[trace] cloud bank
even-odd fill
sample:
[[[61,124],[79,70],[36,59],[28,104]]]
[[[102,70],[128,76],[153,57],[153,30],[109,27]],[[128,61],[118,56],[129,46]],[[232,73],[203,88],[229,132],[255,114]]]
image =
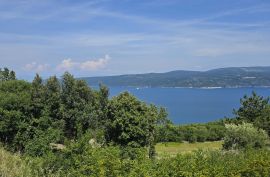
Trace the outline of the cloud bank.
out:
[[[50,70],[63,71],[79,70],[82,71],[94,71],[102,69],[106,67],[108,63],[111,58],[109,55],[105,55],[104,57],[94,60],[88,60],[81,62],[76,62],[69,58],[67,59],[62,60],[60,64],[56,65],[56,67],[51,67],[47,64],[39,64],[36,62],[29,63],[23,66],[22,70],[29,72],[34,72],[39,73]]]
[[[81,62],[74,62],[71,58],[62,60],[62,62],[55,68],[58,70],[62,71],[66,71],[76,69],[87,71],[95,71],[106,67],[108,63],[109,59],[110,61],[110,56],[108,55],[106,55],[102,58],[100,58],[96,60],[89,60]]]

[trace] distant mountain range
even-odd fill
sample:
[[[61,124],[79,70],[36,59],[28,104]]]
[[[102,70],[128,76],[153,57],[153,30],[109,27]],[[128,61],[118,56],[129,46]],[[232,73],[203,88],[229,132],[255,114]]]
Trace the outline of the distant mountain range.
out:
[[[122,86],[145,87],[266,87],[270,86],[270,67],[232,67],[228,68],[223,68],[215,69],[207,71],[191,71],[179,70],[163,73],[132,74],[115,76],[89,77],[79,78],[86,81],[90,85],[97,85],[100,83],[104,84],[108,86]]]

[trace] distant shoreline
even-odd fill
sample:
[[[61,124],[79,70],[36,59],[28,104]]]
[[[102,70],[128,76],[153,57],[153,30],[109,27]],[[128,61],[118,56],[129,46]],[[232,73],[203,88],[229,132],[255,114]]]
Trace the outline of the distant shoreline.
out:
[[[182,89],[229,89],[246,88],[270,88],[270,86],[238,86],[222,87],[170,87],[158,86],[152,87],[154,86],[115,86],[105,85],[108,87],[123,87],[139,89],[156,88],[165,88]],[[89,85],[92,87],[100,87],[97,85]]]
[[[226,68],[222,68],[206,71],[190,71],[178,70],[162,73],[131,74],[114,76],[110,76],[90,77],[78,78],[86,81],[90,85],[97,85],[100,83],[110,86],[143,87],[157,87],[180,88],[196,88],[207,89],[230,88],[240,88],[247,87],[256,88],[260,87],[262,88],[266,88],[270,87],[270,66],[268,67],[242,67]]]

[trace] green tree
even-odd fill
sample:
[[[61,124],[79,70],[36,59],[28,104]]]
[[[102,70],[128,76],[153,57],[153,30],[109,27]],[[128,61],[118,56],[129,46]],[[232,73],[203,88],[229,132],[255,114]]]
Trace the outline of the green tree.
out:
[[[33,81],[32,80],[31,94],[31,101],[32,105],[31,106],[32,110],[32,114],[34,118],[38,118],[42,116],[42,111],[44,108],[44,101],[45,101],[44,97],[45,91],[42,79],[37,73],[36,75]]]
[[[61,120],[62,118],[62,113],[61,94],[61,87],[60,83],[56,77],[57,76],[53,76],[48,79],[45,85],[45,101],[46,111],[49,117],[50,117],[54,120]]]
[[[261,116],[256,119],[254,123],[255,126],[259,128],[264,129],[268,134],[270,137],[270,105],[267,105],[265,109],[262,111]]]
[[[9,76],[9,80],[16,80],[16,73],[14,71],[10,71]]]
[[[78,111],[77,109],[76,111],[76,105],[78,97],[78,95],[76,95],[75,87],[75,83],[76,81],[72,75],[70,73],[66,72],[62,77],[62,92],[61,97],[64,109],[63,113],[63,117],[65,124],[65,133],[67,137],[71,138],[75,137],[76,133],[76,122],[75,124],[76,119],[76,115]]]
[[[92,91],[85,81],[81,80],[76,80],[75,91],[78,97],[77,98],[76,106],[77,114],[77,118],[75,124],[76,124],[76,128],[77,136],[82,136],[89,128],[91,123],[91,119],[92,117],[88,115],[92,115],[92,111],[91,109],[93,106],[93,102],[94,96]]]
[[[70,138],[74,138],[79,135],[80,135],[88,129],[90,120],[89,119],[89,113],[91,116],[91,107],[93,96],[93,94],[91,90],[88,86],[86,82],[81,80],[76,80],[71,74],[66,72],[63,76],[62,79],[62,91],[61,98],[63,106],[63,118],[65,122],[65,130],[66,136]]]
[[[2,75],[3,81],[5,81],[9,80],[9,74],[10,72],[8,68],[4,68],[3,72],[2,70]]]
[[[5,144],[14,150],[23,150],[24,144],[27,139],[31,138],[29,131],[31,119],[31,111],[30,107],[31,101],[31,97],[29,91],[32,85],[24,81],[13,80],[11,81],[0,82],[0,127],[1,141],[7,143]]]
[[[4,68],[4,69],[3,71],[0,67],[0,81],[17,80],[16,79],[16,73],[14,71],[10,71],[8,68]]]
[[[1,108],[0,109],[0,138],[2,142],[3,142],[7,145],[12,145],[15,137],[18,131],[19,131],[21,120],[20,120],[22,117],[21,112],[17,111],[8,111]]]
[[[252,94],[250,97],[246,95],[240,100],[241,105],[239,109],[238,110],[234,110],[234,114],[236,115],[238,120],[246,121],[249,122],[253,123],[260,115],[261,117],[262,112],[266,107],[269,101],[269,100],[267,97],[266,99],[261,96],[258,95],[254,92],[252,92]]]
[[[108,110],[108,117],[109,121],[106,126],[106,136],[107,142],[112,142],[121,146],[126,147],[131,147],[135,148],[144,147],[150,147],[149,156],[154,154],[153,146],[155,141],[155,137],[156,129],[161,117],[160,113],[157,107],[151,105],[147,105],[139,100],[135,97],[127,92],[124,92],[117,96],[112,98],[109,103]]]
[[[106,86],[102,85],[100,85],[99,88],[98,97],[99,103],[98,105],[100,110],[99,117],[99,122],[103,123],[101,124],[106,124],[107,118],[108,109],[109,97],[109,90]]]

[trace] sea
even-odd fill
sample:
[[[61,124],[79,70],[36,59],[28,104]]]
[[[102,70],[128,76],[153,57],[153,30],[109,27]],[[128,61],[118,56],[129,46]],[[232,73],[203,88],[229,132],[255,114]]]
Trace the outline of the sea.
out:
[[[245,94],[250,96],[253,90],[258,94],[265,97],[270,96],[270,88],[159,88],[121,87],[110,87],[110,97],[115,96],[122,92],[127,91],[136,96],[140,100],[150,104],[151,103],[156,104],[154,105],[165,107],[167,110],[169,119],[176,124],[203,123],[209,122],[221,119],[225,117],[233,117],[233,109],[238,109],[240,105],[240,100]]]

